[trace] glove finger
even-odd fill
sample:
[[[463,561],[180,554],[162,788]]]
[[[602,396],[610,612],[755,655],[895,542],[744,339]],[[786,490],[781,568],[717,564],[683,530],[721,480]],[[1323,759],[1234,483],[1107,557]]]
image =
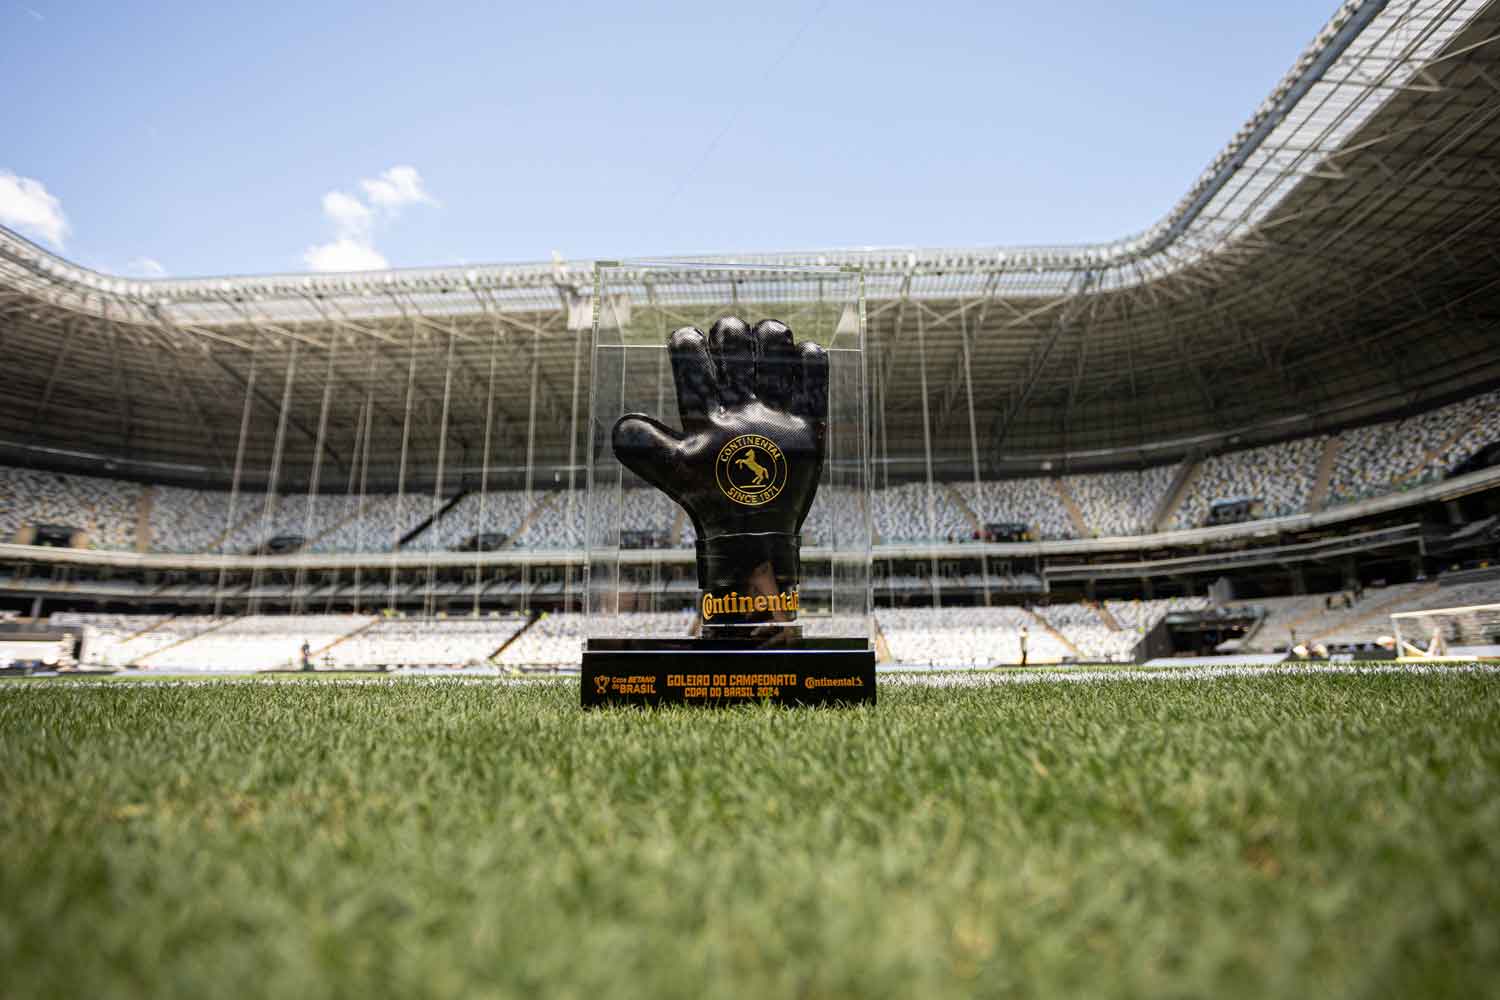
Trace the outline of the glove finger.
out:
[[[829,363],[827,353],[819,345],[805,341],[798,346],[801,363],[801,380],[800,391],[796,394],[794,411],[799,415],[820,422],[826,422],[828,410]]]
[[[683,327],[672,334],[669,345],[680,414],[684,431],[690,433],[706,424],[709,413],[720,405],[717,381],[707,339],[696,327]]]
[[[785,324],[773,319],[766,319],[756,324],[753,333],[756,343],[756,392],[761,400],[771,406],[790,410],[801,380],[801,362],[794,345],[792,331]]]
[[[620,418],[614,426],[612,434],[613,449],[620,462],[645,481],[674,497],[673,480],[670,470],[673,465],[673,457],[681,447],[682,438],[670,427],[650,417],[640,414],[629,414]]]
[[[754,396],[755,364],[755,339],[744,322],[733,316],[721,318],[714,323],[709,332],[709,345],[717,366],[720,401],[727,407],[750,401]]]

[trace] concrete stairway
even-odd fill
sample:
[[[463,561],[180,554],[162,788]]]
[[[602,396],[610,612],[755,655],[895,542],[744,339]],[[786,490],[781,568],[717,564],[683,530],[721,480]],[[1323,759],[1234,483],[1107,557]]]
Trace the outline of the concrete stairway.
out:
[[[533,505],[532,509],[528,512],[517,527],[512,538],[516,542],[525,537],[527,531],[538,518],[564,498],[564,490],[554,490],[549,492]]]
[[[1189,459],[1181,464],[1171,484],[1152,518],[1153,531],[1160,532],[1169,530],[1172,518],[1201,473],[1201,462]]]
[[[135,542],[135,550],[140,553],[150,552],[152,539],[151,518],[158,491],[155,485],[145,487],[140,497],[137,507]]]
[[[515,642],[541,619],[541,612],[533,611],[525,624],[509,636],[493,651],[485,659],[492,662],[499,658],[505,650]]]
[[[1062,632],[1055,627],[1044,617],[1032,609],[1025,609],[1028,616],[1036,623],[1039,628],[1049,634],[1064,646],[1078,659],[1084,659],[1083,655],[1076,645]]]
[[[1331,435],[1326,441],[1317,466],[1314,485],[1308,499],[1307,510],[1311,512],[1321,511],[1325,507],[1332,474],[1344,441],[1341,435]]]
[[[303,551],[310,551],[325,538],[331,535],[359,517],[361,513],[357,504],[353,511],[335,521],[332,525],[305,541]]]
[[[894,660],[878,620],[874,622],[875,627],[874,644],[878,663],[890,663]]]
[[[1461,437],[1471,429],[1467,422],[1459,421],[1457,426],[1438,444],[1427,451],[1417,464],[1394,481],[1396,485],[1401,485],[1417,477],[1433,462],[1453,445]]]
[[[367,632],[379,624],[383,619],[378,616],[372,616],[370,620],[328,643],[310,652],[310,658],[315,660],[320,656],[325,654],[334,648]]]
[[[1068,514],[1077,538],[1087,538],[1092,537],[1092,532],[1088,526],[1081,510],[1062,478],[1058,477],[1051,477],[1050,482]]]
[[[978,516],[957,488],[951,484],[946,482],[941,484],[952,504],[960,513],[976,535],[982,531],[982,525]]]
[[[146,661],[165,652],[178,648],[225,627],[245,616],[236,615],[227,617],[203,630],[158,648],[131,661],[127,666],[134,667],[150,666]]]
[[[433,514],[423,520],[403,534],[396,545],[397,550],[405,549],[433,529],[472,492],[468,490],[460,490],[452,495],[444,498],[440,508]]]
[[[1096,615],[1106,627],[1113,631],[1124,631],[1124,628],[1108,609],[1103,602],[1092,602],[1088,605],[1095,611]]]
[[[122,646],[155,631],[175,619],[178,615],[173,613],[153,622],[149,625],[125,637],[118,642],[116,646]]]
[[[208,551],[216,553],[231,538],[250,525],[259,523],[263,514],[263,504],[255,504],[253,510],[233,524],[215,538],[208,547]]]

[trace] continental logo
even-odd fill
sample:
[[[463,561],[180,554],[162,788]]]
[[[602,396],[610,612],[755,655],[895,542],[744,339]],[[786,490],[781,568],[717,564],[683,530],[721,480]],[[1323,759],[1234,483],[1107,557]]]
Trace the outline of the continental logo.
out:
[[[787,462],[781,449],[771,440],[763,435],[740,435],[730,441],[720,450],[716,463],[716,478],[719,489],[731,501],[746,506],[762,506],[774,500],[785,488],[788,472]]]
[[[740,595],[735,591],[721,597],[705,593],[701,600],[701,616],[705,622],[717,616],[728,615],[743,615],[768,612],[793,613],[799,611],[799,592],[795,589],[776,594]]]
[[[804,687],[808,689],[839,687],[863,687],[863,677],[815,677],[809,676],[804,678]]]

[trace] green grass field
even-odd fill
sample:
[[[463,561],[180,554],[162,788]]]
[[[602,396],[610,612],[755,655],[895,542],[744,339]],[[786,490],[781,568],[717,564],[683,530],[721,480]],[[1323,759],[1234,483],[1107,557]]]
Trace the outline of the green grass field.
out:
[[[882,996],[1487,996],[1500,980],[1500,674],[1455,672],[1011,685],[969,690],[883,685],[876,709],[580,712],[574,685],[418,682],[167,685],[32,683],[0,684],[0,992],[5,996]]]

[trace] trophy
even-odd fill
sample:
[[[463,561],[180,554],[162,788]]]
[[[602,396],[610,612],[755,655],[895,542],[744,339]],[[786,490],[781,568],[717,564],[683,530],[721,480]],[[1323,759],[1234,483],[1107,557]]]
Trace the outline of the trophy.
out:
[[[796,300],[796,290],[809,288],[805,273],[791,269],[783,277],[786,316],[750,323],[721,309],[705,333],[696,325],[681,326],[665,337],[666,347],[628,341],[648,337],[651,312],[630,310],[628,323],[595,320],[594,452],[591,456],[589,590],[600,625],[587,639],[583,659],[582,702],[586,706],[621,703],[726,705],[756,700],[806,705],[874,701],[874,657],[868,626],[869,504],[864,495],[863,372],[857,312]],[[624,486],[627,479],[659,492],[683,526],[694,533],[692,553],[639,555],[626,546],[596,545],[601,531],[611,542],[624,533],[607,529],[652,499]],[[629,635],[627,608],[660,607],[659,592],[686,582],[688,564],[697,576],[690,635]],[[811,593],[804,572],[805,527],[823,485],[835,481],[834,466],[845,480],[827,491],[814,565],[820,573]],[[596,302],[619,313],[622,301],[596,280]],[[832,347],[797,336],[795,316],[806,320]],[[642,412],[655,359],[657,413]],[[670,392],[676,403],[677,427],[665,421]],[[711,307],[716,280],[701,282]],[[805,634],[809,613],[820,634]],[[830,414],[831,387],[842,404]],[[631,351],[641,354],[632,371]]]

